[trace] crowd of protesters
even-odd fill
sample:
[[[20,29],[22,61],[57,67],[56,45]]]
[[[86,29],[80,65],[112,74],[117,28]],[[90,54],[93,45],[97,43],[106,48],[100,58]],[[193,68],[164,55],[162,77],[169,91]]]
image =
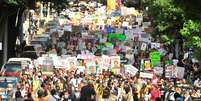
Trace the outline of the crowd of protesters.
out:
[[[173,58],[167,46],[163,44],[156,48],[153,48],[148,44],[145,50],[141,50],[142,41],[141,43],[138,38],[120,41],[118,39],[112,40],[107,39],[107,34],[112,33],[119,32],[115,29],[122,29],[122,33],[125,34],[125,30],[128,28],[122,28],[121,26],[124,21],[129,21],[129,25],[138,26],[142,27],[142,24],[138,24],[134,16],[123,16],[117,21],[111,24],[115,26],[108,25],[102,26],[104,28],[100,28],[100,26],[95,25],[95,28],[92,28],[95,22],[92,25],[72,26],[72,31],[65,31],[61,32],[57,31],[51,32],[51,29],[47,29],[45,33],[51,35],[51,44],[44,50],[48,54],[55,54],[59,56],[65,55],[76,56],[79,54],[92,54],[96,56],[109,55],[116,55],[121,56],[121,73],[115,73],[110,69],[102,71],[98,73],[93,73],[89,74],[85,72],[78,72],[78,69],[67,70],[64,68],[54,68],[52,75],[47,75],[43,74],[41,67],[36,66],[28,75],[22,75],[17,85],[17,92],[8,92],[8,101],[12,100],[21,101],[195,101],[196,99],[201,97],[200,87],[201,85],[199,64],[191,61],[191,59],[181,56],[176,64],[172,63]],[[150,52],[155,51],[160,49],[161,55],[160,65],[164,69],[162,75],[155,75],[151,78],[145,78],[140,76],[141,66],[141,59],[149,58]],[[165,70],[166,60],[172,61],[168,65],[174,65],[179,66],[185,68],[184,77],[182,78],[165,78]],[[125,72],[124,65],[126,64],[130,64],[138,69],[140,71],[135,75],[131,75]],[[110,41],[113,45],[113,47],[108,49],[99,48],[97,45],[105,47],[105,43]],[[65,29],[65,25],[62,25],[60,29]],[[102,34],[96,34],[97,30]],[[86,65],[84,62],[80,64],[84,66]],[[11,95],[15,93],[13,98]],[[105,21],[106,24],[109,21]],[[87,36],[83,35],[87,33]]]

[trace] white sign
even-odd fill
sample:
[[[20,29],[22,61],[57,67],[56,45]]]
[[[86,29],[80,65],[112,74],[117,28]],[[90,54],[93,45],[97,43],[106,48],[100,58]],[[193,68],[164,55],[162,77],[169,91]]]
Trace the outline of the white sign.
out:
[[[0,50],[4,49],[2,47],[2,42],[0,42]]]
[[[138,71],[138,69],[131,65],[125,65],[126,70],[125,71],[134,76],[135,76]]]
[[[151,43],[151,48],[155,48],[156,49],[160,48],[160,43]]]
[[[163,68],[161,67],[154,67],[154,73],[157,75],[162,76],[163,72]]]
[[[153,78],[153,74],[152,73],[140,72],[140,77],[144,78],[148,78],[152,79]]]
[[[129,22],[125,22],[125,20],[122,25],[124,27],[128,27],[129,26]]]
[[[189,55],[190,54],[186,53],[184,55],[184,59],[187,59]]]
[[[145,51],[147,47],[147,44],[146,43],[142,43],[141,48],[141,50]]]
[[[184,67],[177,67],[176,70],[176,77],[180,79],[183,79],[184,75],[185,69]]]
[[[65,25],[64,27],[64,31],[68,31],[72,32],[72,26],[70,25]]]

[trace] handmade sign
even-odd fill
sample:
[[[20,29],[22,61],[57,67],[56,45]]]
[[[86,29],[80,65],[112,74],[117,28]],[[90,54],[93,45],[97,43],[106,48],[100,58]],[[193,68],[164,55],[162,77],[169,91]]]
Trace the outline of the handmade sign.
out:
[[[156,49],[160,48],[160,43],[151,43],[151,48],[155,48]]]
[[[110,57],[106,55],[102,55],[102,58],[100,68],[107,70],[109,69],[110,65]]]
[[[120,56],[113,56],[109,57],[111,58],[111,65],[112,69],[120,69]]]
[[[155,74],[161,76],[162,76],[163,72],[163,68],[161,67],[156,67],[153,69]]]
[[[151,64],[152,62],[152,67],[155,67],[160,66],[160,52],[156,51],[152,52],[150,54]]]
[[[167,66],[165,70],[165,77],[170,78],[175,78],[176,76],[176,66],[172,65],[168,66]]]
[[[67,65],[68,63],[67,67],[69,67],[66,69],[73,69],[73,70],[77,68],[77,58],[75,57],[68,57],[67,60]]]
[[[149,60],[145,60],[147,61],[144,61],[144,70],[152,70],[150,61]]]
[[[146,43],[142,43],[141,48],[141,50],[145,51],[147,47],[147,44]]]
[[[147,78],[152,79],[153,78],[153,74],[152,73],[140,72],[140,77],[143,78]]]
[[[96,73],[97,71],[97,69],[95,61],[87,61],[86,66],[86,72],[89,74]]]
[[[112,41],[112,39],[116,39],[120,41],[124,41],[126,38],[127,37],[123,34],[116,33],[112,33],[107,35],[108,40]]]
[[[125,67],[125,72],[127,72],[132,75],[135,76],[138,71],[139,70],[135,67],[131,65],[124,65]]]

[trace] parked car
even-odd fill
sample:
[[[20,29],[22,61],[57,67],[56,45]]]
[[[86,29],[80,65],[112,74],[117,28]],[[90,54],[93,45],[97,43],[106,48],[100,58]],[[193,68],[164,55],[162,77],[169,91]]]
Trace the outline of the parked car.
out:
[[[16,77],[20,77],[22,72],[22,64],[20,63],[14,62],[10,62],[12,63],[7,63],[4,65],[3,66],[1,70],[1,76]]]

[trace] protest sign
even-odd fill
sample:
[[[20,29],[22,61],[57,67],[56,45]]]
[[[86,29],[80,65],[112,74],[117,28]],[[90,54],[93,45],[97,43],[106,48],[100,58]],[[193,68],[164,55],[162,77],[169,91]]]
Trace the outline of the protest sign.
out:
[[[143,78],[149,78],[149,79],[153,78],[153,74],[152,73],[140,72],[140,77]]]
[[[72,25],[65,25],[63,29],[65,30],[63,31],[67,31],[72,32]]]
[[[87,61],[86,64],[86,72],[89,74],[98,72],[97,71],[96,63],[93,61]]]
[[[67,62],[68,65],[67,66],[68,68],[66,69],[75,69],[77,65],[77,58],[75,57],[67,57],[66,61],[67,59]]]
[[[183,79],[184,75],[185,69],[184,67],[176,67],[176,77],[180,79]]]
[[[108,70],[108,69],[110,66],[110,57],[106,55],[102,55],[102,58],[100,68],[107,70]]]
[[[151,48],[155,48],[156,49],[160,48],[160,43],[151,43]]]
[[[111,65],[112,69],[120,69],[120,56],[112,56],[110,57],[111,61]]]
[[[149,60],[145,60],[147,61],[144,61],[144,70],[152,70],[150,61]]]
[[[152,65],[152,67],[160,66],[160,52],[156,51],[150,53],[150,57]]]
[[[145,51],[147,47],[147,44],[146,43],[142,43],[141,48],[141,50]]]
[[[120,41],[124,41],[126,37],[124,34],[115,33],[111,33],[107,35],[108,40],[112,41],[112,39],[116,39]]]
[[[128,27],[129,26],[129,22],[124,21],[122,24],[123,27]]]
[[[67,61],[63,58],[58,56],[56,57],[54,57],[53,60],[55,68],[66,68],[67,66],[66,62],[64,61]]]
[[[131,65],[125,65],[125,71],[134,76],[135,76],[138,71],[139,70],[135,67]]]
[[[165,76],[168,78],[177,78],[182,79],[184,76],[185,68],[183,67],[178,67],[174,65],[170,65],[172,66],[167,66],[165,72]]]
[[[157,75],[162,76],[163,72],[163,68],[161,67],[155,67],[154,69],[154,73]]]
[[[176,66],[172,65],[168,66],[166,66],[165,73],[165,77],[170,78],[175,78],[176,76]]]

